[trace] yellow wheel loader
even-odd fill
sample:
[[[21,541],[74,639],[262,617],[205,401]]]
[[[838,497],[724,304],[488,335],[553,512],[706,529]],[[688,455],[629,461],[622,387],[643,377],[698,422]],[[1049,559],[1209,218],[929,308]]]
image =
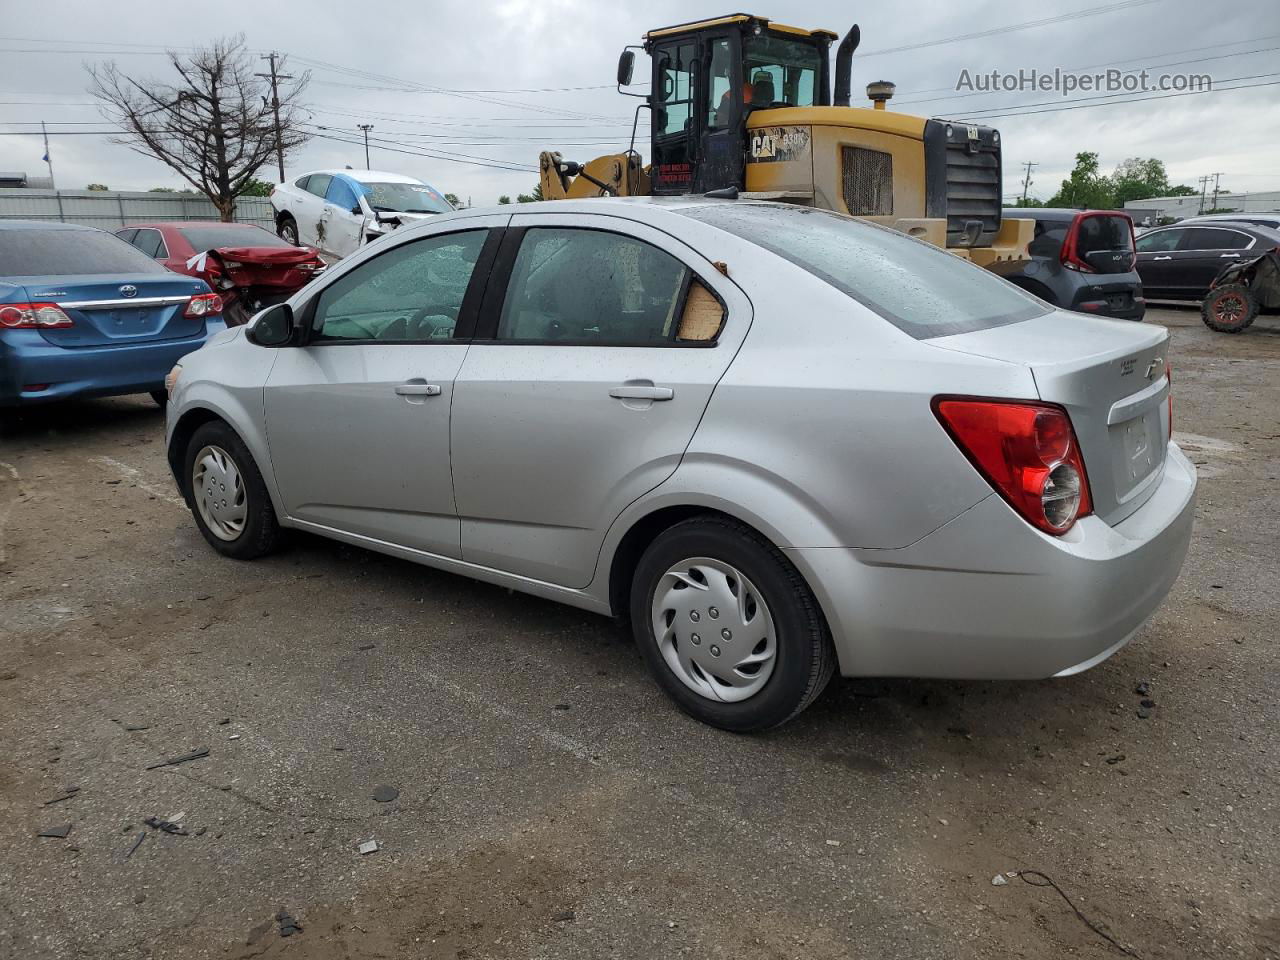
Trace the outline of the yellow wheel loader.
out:
[[[986,267],[1000,269],[1025,259],[1035,221],[1002,219],[1002,171],[1000,134],[994,128],[898,113],[885,108],[895,86],[884,81],[867,85],[871,108],[850,107],[851,62],[861,34],[856,24],[837,48],[833,94],[829,52],[838,35],[826,30],[804,30],[743,13],[649,31],[641,47],[625,48],[618,65],[618,92],[643,97],[651,115],[651,164],[645,165],[632,144],[626,151],[579,164],[548,151],[540,157],[541,188],[545,200],[599,196],[706,194],[773,200],[815,206],[861,217],[921,238]],[[649,94],[629,93],[637,48],[651,56],[652,80]]]

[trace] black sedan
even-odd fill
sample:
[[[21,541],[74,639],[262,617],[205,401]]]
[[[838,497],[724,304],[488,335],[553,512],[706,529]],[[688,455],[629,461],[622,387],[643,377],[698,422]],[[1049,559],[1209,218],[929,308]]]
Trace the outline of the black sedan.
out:
[[[1211,223],[1186,223],[1150,230],[1136,239],[1137,267],[1147,299],[1202,300],[1216,277],[1227,264],[1255,258],[1271,250],[1280,249],[1280,231],[1254,224],[1232,221],[1215,221]]]

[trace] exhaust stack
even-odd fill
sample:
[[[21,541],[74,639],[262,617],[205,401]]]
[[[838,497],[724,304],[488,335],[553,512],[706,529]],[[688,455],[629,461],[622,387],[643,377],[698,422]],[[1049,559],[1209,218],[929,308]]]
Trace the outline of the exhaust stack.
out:
[[[834,106],[851,106],[851,63],[852,57],[860,42],[860,27],[855,23],[837,47],[833,99]]]

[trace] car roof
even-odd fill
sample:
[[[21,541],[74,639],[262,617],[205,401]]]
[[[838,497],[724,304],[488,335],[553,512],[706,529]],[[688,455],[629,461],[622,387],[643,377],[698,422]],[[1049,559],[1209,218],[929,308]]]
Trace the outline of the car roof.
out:
[[[335,169],[315,170],[305,176],[320,174],[332,176],[344,176],[362,183],[400,183],[424,185],[423,181],[413,177],[395,173],[371,170]],[[296,182],[301,176],[293,178],[290,182]]]
[[[1179,222],[1223,221],[1233,221],[1243,217],[1265,219],[1280,222],[1280,213],[1272,212],[1259,212],[1257,213],[1206,214],[1187,218]]]
[[[217,220],[173,220],[169,221],[162,221],[127,224],[116,230],[133,229],[154,229],[192,227],[243,227],[261,229],[266,229],[259,224],[244,222],[228,222]]]
[[[1003,208],[1002,216],[1015,219],[1029,219],[1063,221],[1069,221],[1082,214],[1090,214],[1119,215],[1130,216],[1125,211],[1100,209],[1047,208],[1023,207]]]
[[[6,220],[0,220],[0,230],[18,230],[31,229],[77,231],[94,231],[100,228],[79,224],[50,221],[16,220]]]

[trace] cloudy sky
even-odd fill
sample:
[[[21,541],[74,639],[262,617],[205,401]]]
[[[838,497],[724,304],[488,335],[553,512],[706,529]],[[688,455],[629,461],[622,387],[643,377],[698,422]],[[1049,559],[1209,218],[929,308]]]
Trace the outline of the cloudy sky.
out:
[[[133,76],[164,75],[164,47],[189,48],[220,34],[244,33],[254,53],[276,50],[291,57],[290,72],[312,71],[306,103],[323,136],[357,140],[356,124],[373,123],[372,166],[416,176],[480,205],[533,188],[538,151],[554,147],[570,158],[584,159],[626,146],[635,101],[618,96],[611,84],[619,51],[649,28],[729,11],[724,0],[605,5],[553,0],[495,2],[381,2],[362,5],[249,3],[233,0],[187,8],[132,0],[47,0],[37,3],[0,2],[0,168],[44,175],[37,121],[48,121],[57,184],[69,189],[100,181],[117,190],[183,185],[166,167],[94,134],[105,126],[87,93],[84,64],[112,59]],[[1128,156],[1159,157],[1174,181],[1194,185],[1202,174],[1221,172],[1224,190],[1280,190],[1280,72],[1280,1],[1248,0],[1208,6],[1201,0],[1071,0],[1014,5],[988,0],[878,4],[770,1],[751,11],[790,24],[845,32],[854,9],[864,37],[853,66],[855,95],[871,80],[892,80],[899,86],[894,108],[927,116],[979,119],[1002,130],[1007,194],[1021,192],[1022,162],[1037,161],[1031,194],[1052,195],[1080,150],[1097,151],[1107,173]],[[1053,93],[955,93],[960,72],[1149,67],[1152,73],[1208,72],[1220,92],[1045,112],[1069,104]],[[286,174],[291,178],[314,168],[363,164],[363,148],[317,137],[288,160]],[[1011,25],[1042,20],[1056,21],[1009,31]],[[647,77],[647,58],[641,57],[635,76]]]

